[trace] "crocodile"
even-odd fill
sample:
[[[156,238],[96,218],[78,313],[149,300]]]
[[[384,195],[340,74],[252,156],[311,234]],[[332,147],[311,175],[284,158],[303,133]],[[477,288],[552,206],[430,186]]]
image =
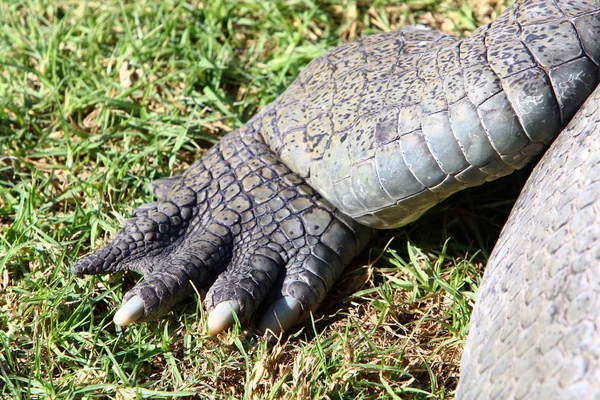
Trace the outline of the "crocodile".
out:
[[[113,320],[120,325],[158,318],[180,300],[200,292],[208,311],[207,329],[213,335],[231,327],[237,317],[242,323],[259,314],[259,331],[277,335],[293,327],[316,310],[349,262],[365,248],[378,229],[396,228],[412,222],[455,192],[506,176],[545,153],[520,196],[486,268],[462,362],[458,398],[583,397],[600,394],[600,196],[600,88],[600,0],[518,0],[496,19],[462,40],[421,26],[368,36],[333,49],[310,63],[282,95],[255,115],[246,125],[226,135],[181,175],[160,179],[150,186],[158,201],[136,208],[133,217],[106,247],[78,261],[71,269],[76,275],[139,271],[145,278],[127,293]]]

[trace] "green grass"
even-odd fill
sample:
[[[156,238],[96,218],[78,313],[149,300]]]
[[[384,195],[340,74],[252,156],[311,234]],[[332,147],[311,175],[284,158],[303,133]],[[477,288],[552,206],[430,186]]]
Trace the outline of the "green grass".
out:
[[[0,3],[0,397],[13,399],[154,398],[452,398],[458,378],[458,364],[481,271],[509,207],[502,189],[487,188],[470,192],[434,209],[425,219],[400,231],[383,233],[348,270],[313,319],[279,343],[268,343],[249,330],[236,329],[215,339],[206,336],[202,304],[188,301],[157,322],[139,324],[122,331],[112,324],[112,315],[124,293],[138,277],[128,275],[76,278],[69,271],[76,259],[109,240],[136,206],[151,200],[147,183],[183,169],[227,132],[238,127],[285,89],[306,63],[337,44],[353,38],[414,23],[426,23],[462,36],[494,15],[504,5],[497,1],[456,3],[450,0],[363,1],[204,1],[188,3],[169,0],[157,2],[10,0]]]

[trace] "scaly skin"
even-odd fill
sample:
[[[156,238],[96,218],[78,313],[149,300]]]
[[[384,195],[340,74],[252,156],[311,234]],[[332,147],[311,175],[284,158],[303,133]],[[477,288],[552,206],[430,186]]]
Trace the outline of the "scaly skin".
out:
[[[521,0],[494,22],[477,30],[470,39],[460,40],[426,29],[414,28],[368,37],[333,50],[311,63],[281,97],[251,120],[245,127],[228,135],[181,176],[157,182],[154,189],[160,201],[138,209],[135,216],[106,248],[79,261],[72,269],[77,274],[108,273],[126,269],[142,271],[146,278],[125,296],[125,305],[115,316],[119,324],[159,317],[181,298],[194,293],[192,285],[204,295],[212,334],[231,326],[234,312],[244,321],[258,308],[267,309],[259,327],[276,333],[291,327],[317,307],[349,261],[364,247],[375,228],[400,226],[412,221],[456,191],[492,180],[518,169],[546,148],[566,125],[598,84],[600,59],[600,0]],[[512,390],[528,368],[514,369],[502,379],[488,366],[510,352],[509,348],[495,354],[495,341],[485,353],[467,353],[470,360],[477,360],[484,384],[472,383],[467,397],[479,398],[481,387],[492,399],[496,390]],[[496,253],[494,271],[503,270],[508,259],[511,274],[528,263],[526,251],[518,247],[526,234],[534,244],[549,222],[541,219],[537,225],[517,227]],[[511,338],[510,329],[501,327],[511,311],[499,311],[500,295],[489,285],[482,288],[482,300],[491,307],[476,313],[476,322],[492,313],[490,327],[478,331],[477,348],[486,337]],[[524,315],[547,312],[547,303],[531,303],[526,289],[515,287],[527,305],[535,304]],[[584,217],[598,230],[598,214],[560,214],[580,226]],[[561,169],[565,148],[549,156],[550,171]],[[584,149],[595,148],[599,138],[596,129],[593,137],[572,144]],[[580,138],[589,135],[580,116],[571,132]],[[561,177],[559,188],[566,188],[570,174],[578,174],[576,162]],[[545,199],[530,207],[519,203],[530,214],[541,215]],[[585,360],[577,366],[594,368],[583,380],[588,383],[600,366]],[[567,237],[554,235],[544,254],[553,257],[553,245]],[[530,186],[545,185],[548,173],[537,174]],[[517,327],[524,336],[537,334],[521,322]],[[546,273],[536,259],[528,273]],[[598,108],[598,96],[584,112],[586,116]],[[548,284],[560,292],[563,282],[552,278]],[[600,193],[596,188],[590,195],[596,207]],[[586,347],[565,354],[576,358]],[[532,353],[521,365],[527,366],[537,355]],[[516,283],[498,278],[499,286]],[[576,256],[589,253],[573,247]],[[597,345],[595,335],[585,336]],[[480,382],[473,372],[471,382]],[[587,275],[597,282],[592,270]],[[533,379],[545,379],[536,372]],[[597,124],[597,117],[586,121]]]
[[[462,373],[458,398],[472,399],[515,398],[540,399],[593,399],[600,395],[600,87],[594,93],[536,167],[513,209],[486,268],[462,361]]]
[[[312,62],[282,96],[257,119],[257,129],[283,162],[344,213],[363,224],[376,228],[393,228],[412,222],[433,206],[457,191],[493,180],[519,169],[546,149],[597,85],[600,60],[600,2],[596,0],[530,0],[516,2],[495,21],[476,30],[470,38],[461,40],[427,29],[410,29],[366,37],[335,49]]]
[[[295,317],[280,328],[287,328],[317,308],[344,268],[363,249],[373,231],[357,223],[334,208],[300,178],[277,160],[271,151],[258,140],[250,125],[224,138],[180,177],[157,182],[153,191],[160,197],[158,202],[141,207],[107,247],[77,262],[73,268],[75,274],[96,274],[132,270],[144,273],[145,278],[124,297],[125,303],[137,295],[143,300],[143,313],[134,319],[141,321],[161,316],[176,302],[194,293],[192,284],[205,298],[207,309],[212,311],[219,303],[237,301],[238,317],[243,321],[251,315],[267,297],[266,305],[283,298],[294,299],[300,307]],[[230,319],[222,324],[217,319],[210,329],[215,333],[228,327],[234,321]],[[268,325],[273,330],[278,332],[277,326]]]

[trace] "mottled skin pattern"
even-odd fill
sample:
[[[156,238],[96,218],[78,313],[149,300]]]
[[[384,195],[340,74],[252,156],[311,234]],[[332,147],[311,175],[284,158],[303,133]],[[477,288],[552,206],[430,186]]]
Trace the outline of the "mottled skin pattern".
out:
[[[484,279],[472,318],[470,333],[462,360],[462,376],[458,397],[466,399],[501,399],[516,398],[539,399],[597,399],[600,393],[600,87],[594,93],[537,166],[514,208],[486,268]]]
[[[427,29],[415,28],[368,37],[333,50],[311,63],[279,99],[255,116],[246,126],[226,136],[180,177],[164,179],[153,184],[159,202],[143,206],[107,247],[79,261],[72,269],[77,274],[109,273],[127,269],[143,271],[145,278],[124,297],[143,299],[143,320],[157,318],[177,301],[199,290],[210,312],[231,299],[238,303],[241,321],[282,298],[295,300],[301,306],[301,319],[318,306],[345,266],[364,246],[376,228],[401,226],[416,219],[429,208],[458,190],[503,176],[524,165],[548,146],[598,85],[600,57],[600,0],[521,0],[492,23],[477,30],[470,39],[460,40]],[[484,367],[500,359],[475,354],[479,343],[468,351],[470,360],[476,360],[465,376],[477,382],[479,370],[486,384],[473,384],[474,399],[482,389],[491,396],[496,375]],[[495,303],[499,293],[484,285],[482,299]],[[526,271],[527,261],[515,261],[514,271]],[[517,246],[522,240],[510,236],[505,247]],[[476,312],[476,321],[489,315],[489,311]],[[511,257],[528,257],[515,249]],[[598,213],[589,220],[598,227]],[[535,303],[540,315],[546,306]],[[541,228],[533,225],[532,238]],[[575,173],[574,165],[563,176]],[[573,244],[573,253],[584,254]],[[518,360],[519,353],[505,364]],[[590,197],[600,197],[597,189]]]
[[[402,226],[420,217],[425,211],[457,191],[506,175],[521,167],[543,151],[562,129],[598,83],[598,67],[600,63],[598,1],[519,1],[492,23],[479,29],[469,39],[461,40],[426,29],[412,29],[371,36],[340,47],[312,62],[282,96],[255,121],[267,143],[288,166],[343,212],[366,225],[378,228]]]

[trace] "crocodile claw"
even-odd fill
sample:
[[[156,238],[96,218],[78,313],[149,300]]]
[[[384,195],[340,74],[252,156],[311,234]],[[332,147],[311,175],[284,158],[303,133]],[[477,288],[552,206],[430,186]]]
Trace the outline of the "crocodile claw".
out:
[[[143,299],[139,296],[133,296],[125,303],[118,309],[113,318],[114,323],[120,326],[124,326],[136,321],[143,317],[144,313],[144,304]]]
[[[221,332],[230,328],[234,324],[235,316],[240,313],[240,303],[234,300],[228,300],[230,301],[225,301],[215,306],[208,316],[207,323],[208,330],[210,335],[214,336]]]
[[[284,297],[274,302],[265,313],[259,324],[258,328],[261,333],[268,335],[278,336],[298,323],[302,314],[302,308],[299,301],[292,297]]]

